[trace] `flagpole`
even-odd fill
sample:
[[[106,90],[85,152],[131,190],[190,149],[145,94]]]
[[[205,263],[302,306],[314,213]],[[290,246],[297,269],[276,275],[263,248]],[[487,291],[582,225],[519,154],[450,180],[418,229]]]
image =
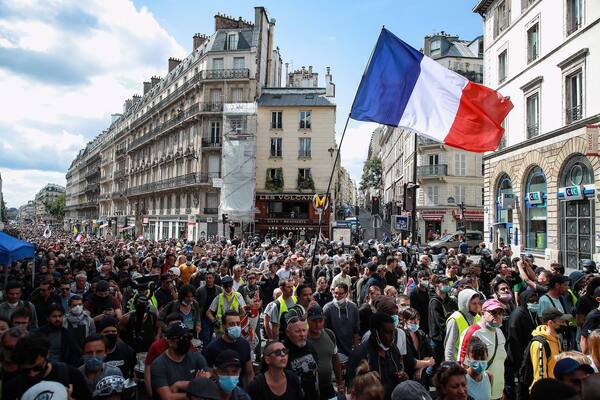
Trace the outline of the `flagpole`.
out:
[[[329,204],[330,196],[331,185],[334,174],[336,170],[336,166],[340,156],[340,152],[351,115],[351,110],[348,114],[340,140],[330,175],[326,192],[325,204]],[[362,84],[368,70],[370,63],[378,42],[381,35],[380,31],[380,35],[373,48],[369,58],[365,69],[362,75],[358,86],[357,86],[351,109],[353,108],[356,100],[356,96]],[[320,238],[321,237],[317,237],[311,258],[311,269],[314,268],[314,263],[316,255],[318,244]],[[322,227],[322,222],[323,218],[319,218],[318,229],[320,235]],[[381,31],[385,30],[385,25],[382,25]],[[322,211],[325,212],[325,209]]]

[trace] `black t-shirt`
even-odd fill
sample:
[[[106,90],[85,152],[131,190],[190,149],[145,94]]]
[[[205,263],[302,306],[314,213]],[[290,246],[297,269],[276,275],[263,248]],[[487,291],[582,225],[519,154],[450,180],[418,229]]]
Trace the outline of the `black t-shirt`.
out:
[[[410,292],[409,296],[411,307],[418,311],[420,316],[420,328],[427,334],[429,331],[429,323],[428,325],[429,315],[428,310],[429,306],[430,296],[428,290],[421,290],[418,286]]]
[[[115,350],[111,353],[106,355],[105,362],[110,365],[119,368],[125,378],[131,377],[136,363],[136,357],[134,352],[132,348],[128,346],[125,342],[118,341]]]
[[[314,400],[319,399],[318,370],[318,356],[314,347],[309,343],[302,347],[298,347],[293,344],[287,338],[283,342],[285,346],[290,350],[289,354],[287,368],[300,377],[302,387],[305,393],[307,399]]]
[[[77,400],[87,400],[93,398],[90,392],[84,377],[82,373],[75,367],[59,362],[57,363],[52,363],[52,369],[48,375],[41,380],[58,382],[62,384],[66,387],[73,385],[72,399]],[[22,376],[18,376],[5,390],[6,400],[15,400],[20,398],[23,394],[28,389],[36,383],[27,382]]]
[[[304,395],[302,389],[298,376],[289,370],[284,371],[286,377],[287,383],[286,391],[280,396],[275,395],[271,390],[266,381],[264,374],[260,374],[249,384],[247,392],[253,400],[300,400],[304,399]]]
[[[239,386],[243,385],[245,376],[248,374],[245,367],[247,362],[251,359],[251,351],[250,346],[247,340],[241,337],[232,343],[226,342],[222,337],[212,341],[206,348],[204,351],[204,355],[209,366],[210,367],[214,367],[217,356],[225,350],[235,350],[240,356],[240,361],[242,365],[242,369],[239,380]]]
[[[581,335],[586,338],[596,329],[600,328],[600,312],[597,308],[588,314],[586,318],[581,331]]]

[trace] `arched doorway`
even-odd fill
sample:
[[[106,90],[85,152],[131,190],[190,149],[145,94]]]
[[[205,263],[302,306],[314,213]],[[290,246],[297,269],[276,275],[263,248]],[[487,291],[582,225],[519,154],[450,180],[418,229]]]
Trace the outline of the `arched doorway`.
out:
[[[594,179],[593,170],[590,163],[584,155],[575,155],[568,160],[562,169],[559,179],[559,193],[560,247],[560,261],[567,268],[578,269],[580,259],[592,259],[594,240]]]
[[[514,197],[511,178],[507,174],[503,174],[499,179],[496,191],[496,200],[495,204],[496,208],[494,225],[495,239],[495,243],[498,248],[504,245],[510,245],[511,243],[512,225],[513,219]]]
[[[536,166],[528,174],[526,183],[525,204],[526,208],[524,226],[525,231],[524,240],[524,245],[527,250],[538,252],[544,252],[547,246],[547,185],[545,175],[541,168]]]

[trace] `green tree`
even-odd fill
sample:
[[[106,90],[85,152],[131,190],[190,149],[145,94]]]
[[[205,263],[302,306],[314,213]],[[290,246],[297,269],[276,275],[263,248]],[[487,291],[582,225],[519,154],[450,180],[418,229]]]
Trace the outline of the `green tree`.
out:
[[[65,210],[65,194],[61,194],[55,198],[52,202],[48,201],[44,203],[47,210],[49,214],[58,220],[62,220],[64,218]]]
[[[364,191],[368,189],[375,189],[379,188],[381,184],[382,174],[382,168],[381,161],[377,156],[366,161],[363,166],[363,173],[361,179],[360,186],[360,190]]]

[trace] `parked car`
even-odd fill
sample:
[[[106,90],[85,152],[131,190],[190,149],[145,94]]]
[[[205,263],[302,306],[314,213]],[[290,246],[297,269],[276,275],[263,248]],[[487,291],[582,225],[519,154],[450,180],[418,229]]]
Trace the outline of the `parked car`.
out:
[[[458,249],[460,241],[464,234],[464,232],[456,232],[452,234],[448,234],[436,240],[429,242],[428,245],[434,254],[446,254],[449,248]],[[475,254],[479,254],[480,250],[479,245],[484,240],[482,231],[467,231],[466,237],[467,239],[467,243],[471,253]]]

